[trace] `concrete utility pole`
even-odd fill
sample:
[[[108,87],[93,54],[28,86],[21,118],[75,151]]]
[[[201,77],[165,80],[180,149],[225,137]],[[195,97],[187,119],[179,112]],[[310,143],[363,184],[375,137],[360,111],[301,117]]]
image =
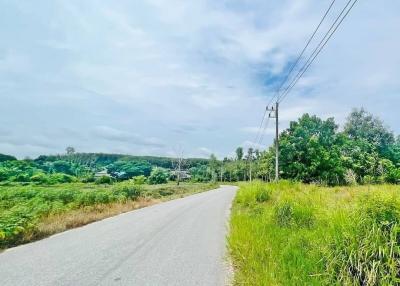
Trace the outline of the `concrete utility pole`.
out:
[[[275,181],[278,181],[279,179],[279,104],[277,101],[275,104],[275,109],[273,105],[270,109],[267,105],[267,111],[270,111],[269,116],[269,118],[275,118],[276,128],[275,136],[276,134],[275,141],[275,150],[276,154],[275,159]]]

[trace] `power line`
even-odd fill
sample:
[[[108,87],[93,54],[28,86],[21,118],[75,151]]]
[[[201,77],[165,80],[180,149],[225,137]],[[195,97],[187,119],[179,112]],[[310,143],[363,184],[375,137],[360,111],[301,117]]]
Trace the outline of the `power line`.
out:
[[[293,88],[308,69],[315,60],[320,53],[337,30],[354,6],[358,0],[349,0],[345,6],[328,31],[303,66],[299,71],[293,80],[286,88],[282,94],[278,98],[277,102],[281,103],[284,99]],[[349,9],[347,9],[352,1],[355,1],[351,5]],[[343,14],[346,10],[346,12],[343,16]]]
[[[265,133],[268,127],[270,120],[271,117],[269,116],[268,115],[267,120],[264,126],[263,130],[261,134],[260,139],[257,144],[261,145],[264,138]]]
[[[286,75],[284,79],[278,88],[275,94],[270,100],[266,107],[266,109],[262,118],[262,120],[256,136],[253,142],[258,142],[258,144],[262,141],[264,134],[261,135],[261,132],[266,132],[264,131],[266,130],[262,131],[262,126],[264,122],[266,114],[268,108],[276,97],[279,98],[279,94],[282,88],[289,78],[293,71],[300,61],[311,42],[314,38],[319,29],[329,13],[333,6],[336,1],[337,0],[332,0],[328,8],[324,14],[316,28],[308,40],[305,46],[296,59],[296,60],[291,66],[288,73]]]
[[[279,94],[282,88],[289,78],[291,74],[300,61],[300,60],[309,46],[311,42],[314,38],[319,29],[329,13],[333,6],[336,1],[337,0],[333,0],[324,14],[322,18],[310,37],[307,42],[300,54],[298,56],[296,60],[291,66],[288,73],[286,75],[284,79],[277,90],[275,94],[271,99],[267,105],[267,107],[270,106],[273,101],[275,97],[279,96]]]
[[[325,13],[320,21],[318,25],[307,42],[307,43],[303,49],[300,54],[297,58],[295,62],[291,67],[290,71],[289,72],[286,76],[284,80],[278,89],[278,94],[286,82],[296,66],[297,65],[304,54],[306,50],[315,36],[325,19],[333,6],[336,0],[333,0]]]
[[[263,124],[266,116],[267,110],[268,109],[265,109],[260,125],[259,130],[258,128],[257,134],[253,142],[257,142],[258,138],[259,140],[260,133],[262,129]]]

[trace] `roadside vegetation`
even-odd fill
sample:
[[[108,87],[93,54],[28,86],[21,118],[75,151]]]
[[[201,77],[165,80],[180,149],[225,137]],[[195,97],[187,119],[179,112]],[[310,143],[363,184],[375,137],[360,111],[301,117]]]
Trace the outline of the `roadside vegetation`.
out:
[[[264,183],[258,182],[242,184],[233,205],[230,234],[228,240],[235,270],[235,285],[398,285],[400,280],[400,187],[395,185],[378,185],[326,187],[283,181],[279,183]]]
[[[89,223],[107,217],[162,201],[181,197],[214,188],[218,185],[211,183],[182,183],[178,186],[174,183],[151,185],[145,185],[138,178],[112,184],[80,183],[72,183],[47,186],[31,184],[27,185],[11,184],[0,186],[0,249],[5,248],[45,237],[52,234]]]

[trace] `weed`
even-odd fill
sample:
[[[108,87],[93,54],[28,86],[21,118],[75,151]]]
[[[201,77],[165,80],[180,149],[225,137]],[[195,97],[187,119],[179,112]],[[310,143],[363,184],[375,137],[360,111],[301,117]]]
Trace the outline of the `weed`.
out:
[[[387,285],[400,285],[400,187],[392,185],[376,185],[339,187],[331,188],[283,181],[279,183],[264,184],[258,183],[241,185],[233,206],[230,231],[228,241],[231,255],[236,269],[235,278],[235,285]],[[268,190],[268,199],[262,201],[256,200],[260,190]]]

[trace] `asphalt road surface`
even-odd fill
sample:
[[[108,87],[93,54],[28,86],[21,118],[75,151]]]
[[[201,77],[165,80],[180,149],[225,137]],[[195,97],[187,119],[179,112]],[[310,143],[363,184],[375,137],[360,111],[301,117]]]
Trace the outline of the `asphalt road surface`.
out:
[[[61,233],[40,241],[10,249],[0,254],[0,286],[15,285],[21,286],[48,285],[149,285],[153,286],[162,285],[205,285],[209,286],[225,284],[229,272],[226,261],[226,245],[225,241],[230,204],[235,194],[236,187],[224,186],[218,189],[175,200],[134,211],[93,223],[86,226]]]

